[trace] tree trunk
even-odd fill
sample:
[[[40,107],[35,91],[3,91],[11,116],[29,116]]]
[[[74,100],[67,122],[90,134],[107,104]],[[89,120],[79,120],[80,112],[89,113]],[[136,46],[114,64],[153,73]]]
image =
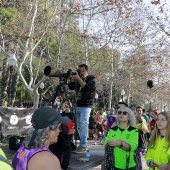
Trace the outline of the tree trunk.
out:
[[[37,90],[35,91],[33,91],[33,95],[34,97],[33,96],[34,100],[33,108],[36,109],[38,108],[39,100],[39,94]]]
[[[8,97],[7,92],[7,90],[9,82],[9,68],[7,63],[7,59],[8,58],[4,57],[2,67],[2,72],[1,87],[1,91],[2,89],[1,94],[1,98],[0,105],[3,106],[7,106],[7,95]]]

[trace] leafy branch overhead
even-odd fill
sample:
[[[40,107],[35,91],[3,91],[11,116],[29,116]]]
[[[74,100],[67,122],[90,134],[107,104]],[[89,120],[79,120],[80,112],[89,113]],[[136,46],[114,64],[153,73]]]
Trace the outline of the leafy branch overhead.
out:
[[[149,3],[141,0],[133,0],[135,1],[124,0],[120,1],[116,0],[93,0],[83,1],[79,0],[71,1],[59,1],[35,0],[27,1],[21,0],[8,3],[3,1],[1,5],[0,16],[1,23],[0,30],[0,43],[1,55],[4,60],[4,67],[8,67],[6,59],[10,53],[15,53],[18,61],[16,68],[17,73],[19,77],[19,84],[30,93],[30,97],[34,99],[34,108],[38,107],[39,95],[39,87],[42,81],[45,82],[44,97],[49,98],[59,82],[59,78],[51,78],[45,77],[43,73],[45,66],[49,65],[60,70],[64,73],[70,68],[76,70],[79,64],[84,63],[89,64],[90,72],[96,76],[98,80],[98,92],[112,103],[116,103],[119,99],[121,89],[125,89],[128,103],[132,97],[143,104],[150,98],[146,84],[147,80],[151,79],[155,80],[157,85],[154,89],[153,96],[157,96],[155,101],[159,102],[160,91],[161,87],[165,87],[165,82],[169,81],[169,24],[169,2],[164,3],[159,0],[153,0]],[[169,89],[168,84],[162,93],[166,94]],[[6,81],[8,79],[7,68],[2,72],[6,75]],[[3,91],[8,88],[3,87]],[[107,87],[105,91],[103,87]]]

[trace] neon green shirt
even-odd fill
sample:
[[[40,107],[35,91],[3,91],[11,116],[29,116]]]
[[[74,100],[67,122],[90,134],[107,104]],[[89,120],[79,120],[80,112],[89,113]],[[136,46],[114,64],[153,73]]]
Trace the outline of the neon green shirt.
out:
[[[161,139],[162,138],[158,137],[155,144],[155,148],[148,148],[146,155],[147,166],[151,160],[152,161],[153,161],[159,165],[162,164],[168,164],[168,162],[170,159],[170,146],[168,149],[168,143],[165,137]],[[150,167],[149,170],[150,170],[154,169]],[[156,170],[158,170],[157,166],[155,169]]]
[[[109,131],[105,141],[104,146],[105,147],[107,143],[107,141],[112,140],[122,140],[127,141],[125,142],[131,146],[131,148],[130,152],[123,149],[117,146],[118,147],[114,147],[114,151],[115,167],[121,169],[126,169],[126,158],[127,156],[128,158],[130,153],[129,167],[130,168],[137,166],[134,160],[134,152],[137,148],[138,144],[138,130],[136,128],[129,126],[123,131],[120,130],[118,126],[116,126],[109,130]]]

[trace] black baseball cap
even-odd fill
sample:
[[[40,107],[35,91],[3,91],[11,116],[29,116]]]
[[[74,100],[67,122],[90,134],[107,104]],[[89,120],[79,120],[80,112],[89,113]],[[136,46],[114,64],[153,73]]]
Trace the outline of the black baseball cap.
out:
[[[61,122],[59,123],[64,123],[66,124],[70,122],[70,119],[67,117],[62,117],[60,113],[53,108],[47,107],[43,107],[36,109],[32,116],[31,123],[32,121],[32,126],[36,129],[41,129],[46,128],[52,124],[56,121]]]
[[[53,108],[46,106],[47,107],[43,107],[36,109],[32,116],[32,117],[31,121],[32,125],[35,129],[29,142],[28,146],[30,147],[34,145],[35,139],[37,135],[38,129],[43,129],[48,127],[53,124],[53,123],[57,121],[61,123],[69,123],[70,121],[71,120],[67,117],[62,117],[60,113]]]

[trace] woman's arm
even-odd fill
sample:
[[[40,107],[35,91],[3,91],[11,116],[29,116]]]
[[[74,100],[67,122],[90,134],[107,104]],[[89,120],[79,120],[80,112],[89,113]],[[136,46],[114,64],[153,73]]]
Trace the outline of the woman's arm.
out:
[[[121,143],[119,147],[127,151],[130,151],[131,147],[130,145],[125,142],[127,141],[121,141]]]
[[[170,160],[169,158],[168,166],[168,170],[170,169]]]
[[[127,145],[125,143],[125,149],[129,149],[130,148],[131,151],[135,151],[136,150],[138,146],[139,134],[137,129],[132,129],[134,130],[130,131],[130,137],[128,141],[124,141],[127,143]],[[129,147],[127,146],[128,145],[129,145]]]

